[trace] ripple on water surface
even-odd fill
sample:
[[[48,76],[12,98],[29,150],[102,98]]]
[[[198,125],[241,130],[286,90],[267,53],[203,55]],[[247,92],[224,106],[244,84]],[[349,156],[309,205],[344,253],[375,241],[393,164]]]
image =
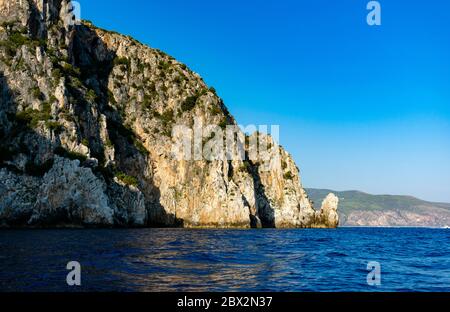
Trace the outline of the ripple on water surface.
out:
[[[341,228],[336,230],[200,230],[165,229],[80,230],[14,230],[0,231],[0,291],[70,291],[66,284],[66,264],[70,261],[79,261],[82,266],[82,287],[76,290],[95,291],[450,291],[450,230],[424,229]],[[370,260],[381,263],[382,285],[376,288],[367,285],[367,264]]]

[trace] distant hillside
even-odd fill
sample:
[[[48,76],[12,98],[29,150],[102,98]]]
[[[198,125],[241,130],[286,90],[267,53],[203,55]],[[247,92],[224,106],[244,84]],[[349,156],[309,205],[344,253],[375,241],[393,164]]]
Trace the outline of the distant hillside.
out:
[[[339,192],[331,190],[319,189],[307,189],[306,191],[313,202],[318,204],[331,192],[336,194],[340,198],[339,207],[339,212],[341,219],[341,226],[407,226],[430,227],[441,227],[450,226],[450,203],[434,203],[425,201],[409,196],[385,195],[373,195],[357,191],[347,191]]]

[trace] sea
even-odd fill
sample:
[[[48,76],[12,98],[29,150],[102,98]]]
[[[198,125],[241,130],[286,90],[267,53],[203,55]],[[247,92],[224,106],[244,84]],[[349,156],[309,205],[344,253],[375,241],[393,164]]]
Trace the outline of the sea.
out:
[[[450,292],[450,229],[400,228],[339,228],[335,229],[307,229],[289,230],[267,229],[239,230],[141,229],[0,230],[0,292],[179,292],[183,291],[244,292]]]

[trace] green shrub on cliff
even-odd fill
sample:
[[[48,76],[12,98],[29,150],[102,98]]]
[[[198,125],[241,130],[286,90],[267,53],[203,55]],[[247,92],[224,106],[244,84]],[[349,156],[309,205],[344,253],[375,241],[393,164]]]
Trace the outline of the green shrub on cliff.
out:
[[[46,40],[34,40],[30,38],[23,34],[23,30],[15,30],[13,31],[8,31],[8,35],[7,39],[0,41],[0,47],[5,48],[6,52],[9,57],[16,57],[17,51],[21,46],[26,45],[33,49],[39,46],[46,47]]]
[[[110,90],[108,90],[108,97],[109,103],[114,104],[112,105],[116,105],[117,103],[117,102],[112,91]]]
[[[50,121],[52,117],[51,114],[51,109],[50,104],[44,102],[42,110],[35,110],[30,108],[16,114],[16,120],[20,123],[28,126],[32,128],[36,128],[40,121]]]
[[[190,111],[194,108],[196,104],[199,97],[198,94],[195,95],[187,97],[185,101],[181,104],[181,108],[183,112]]]
[[[87,156],[76,152],[70,151],[60,146],[56,148],[55,147],[54,154],[55,154],[61,157],[67,158],[71,160],[79,160],[81,164],[87,160]]]
[[[59,83],[59,82],[62,76],[61,70],[57,68],[57,69],[52,70],[52,75],[53,79],[57,82],[55,83]]]
[[[81,73],[80,69],[68,63],[64,63],[61,68],[62,70],[62,71],[66,77],[78,77],[82,74]]]
[[[61,124],[55,121],[47,121],[45,124],[48,129],[52,131],[56,134],[58,134],[62,132],[64,128]]]
[[[148,156],[149,154],[148,150],[145,147],[139,140],[135,139],[133,142],[134,145],[139,152],[143,155]]]
[[[35,87],[30,90],[31,93],[35,99],[42,99],[42,93],[39,87]]]
[[[242,165],[240,166],[239,171],[244,172],[245,172],[249,173],[251,168],[251,165],[249,161],[248,160],[244,160],[246,161],[243,161]]]
[[[170,109],[161,114],[161,119],[163,123],[165,126],[173,122],[174,120],[174,111],[171,109]]]
[[[97,98],[97,95],[95,91],[91,89],[87,92],[86,97],[87,101],[92,103],[96,102]]]
[[[219,115],[221,112],[222,114],[222,110],[219,106],[215,105],[211,105],[209,109],[211,114],[214,116]]]
[[[139,183],[137,178],[126,174],[122,172],[117,172],[115,175],[118,180],[119,178],[119,180],[127,185],[131,185],[132,186],[137,187]]]
[[[209,90],[212,94],[213,93],[216,97],[217,96],[217,92],[215,88],[214,87],[210,87]]]
[[[225,130],[229,123],[228,122],[227,118],[225,117],[219,122],[218,126],[223,130]]]
[[[131,67],[131,61],[125,57],[120,57],[116,56],[113,61],[114,66],[124,66],[125,68],[125,70],[129,70]]]
[[[170,67],[171,69],[171,64],[167,62],[163,61],[160,61],[158,65],[158,69],[165,73],[165,72],[169,71]]]
[[[283,176],[284,178],[284,179],[288,180],[292,180],[293,179],[293,175],[291,171],[286,172]]]

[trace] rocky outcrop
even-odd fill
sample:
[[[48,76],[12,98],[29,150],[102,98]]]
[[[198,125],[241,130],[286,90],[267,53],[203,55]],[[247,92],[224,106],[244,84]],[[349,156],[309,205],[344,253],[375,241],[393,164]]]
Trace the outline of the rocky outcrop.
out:
[[[316,220],[318,226],[332,227],[337,227],[339,223],[339,217],[337,211],[339,202],[339,198],[335,194],[331,193],[323,200],[322,205],[320,212],[316,212]]]
[[[71,223],[86,225],[113,225],[113,211],[108,204],[108,198],[105,193],[106,185],[92,173],[91,169],[80,167],[78,160],[72,160],[61,158],[56,155],[53,166],[45,175],[38,192],[37,199],[29,224],[40,224],[47,225]]]
[[[129,37],[99,29],[87,22],[77,25],[71,24],[69,0],[0,0],[0,176],[0,224],[5,226],[154,226],[215,227],[335,227],[337,215],[333,200],[317,213],[301,184],[299,171],[291,156],[269,136],[256,133],[250,136],[236,129],[237,140],[232,147],[240,147],[245,157],[204,157],[221,151],[224,141],[214,141],[231,128],[236,128],[236,122],[214,90],[206,85],[199,75],[163,52],[145,46]],[[176,143],[175,129],[179,126],[185,127],[184,135],[195,133],[197,125],[202,125],[199,139],[189,142],[195,157],[187,158],[174,149]],[[249,141],[266,147],[263,154]]]

